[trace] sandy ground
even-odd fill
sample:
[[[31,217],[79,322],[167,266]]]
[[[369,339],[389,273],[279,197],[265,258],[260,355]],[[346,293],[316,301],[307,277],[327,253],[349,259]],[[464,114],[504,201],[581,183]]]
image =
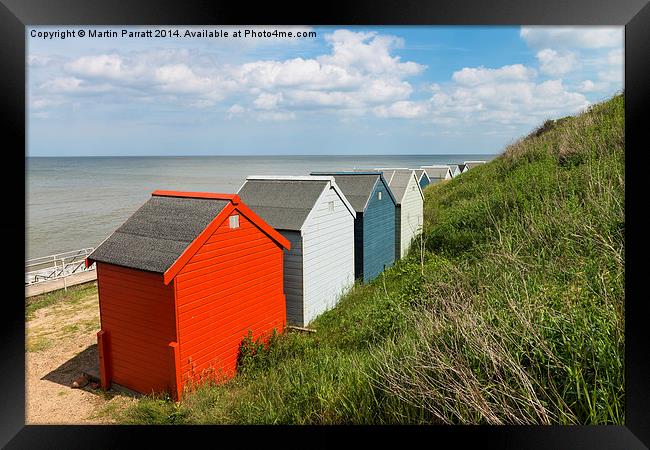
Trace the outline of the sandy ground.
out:
[[[114,413],[135,400],[131,397],[112,391],[105,392],[98,388],[94,390],[90,384],[82,389],[74,389],[70,387],[73,381],[79,377],[84,369],[97,365],[96,333],[99,329],[99,311],[97,294],[91,294],[71,302],[63,302],[37,310],[26,324],[26,424],[87,424],[114,423]]]

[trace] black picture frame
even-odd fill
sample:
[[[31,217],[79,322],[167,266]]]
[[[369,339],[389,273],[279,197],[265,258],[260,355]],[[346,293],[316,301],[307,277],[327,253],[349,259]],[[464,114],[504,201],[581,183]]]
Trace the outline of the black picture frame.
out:
[[[274,3],[139,0],[128,2],[116,0],[0,0],[0,45],[2,114],[5,176],[1,178],[5,214],[0,227],[12,250],[3,260],[3,271],[6,288],[0,345],[0,445],[9,448],[121,448],[144,443],[148,447],[178,441],[187,445],[229,445],[225,437],[234,438],[239,445],[248,444],[252,437],[286,446],[287,433],[301,434],[288,437],[299,445],[320,446],[336,440],[354,440],[387,442],[393,437],[404,443],[439,447],[477,445],[492,448],[611,448],[632,449],[650,446],[649,388],[650,365],[645,346],[650,341],[642,279],[644,268],[640,254],[645,242],[641,221],[643,202],[639,202],[642,158],[647,145],[642,139],[649,106],[648,62],[650,53],[650,7],[645,0],[601,0],[493,1],[489,3],[472,0],[410,1],[342,1],[312,4],[304,3],[282,8]],[[208,23],[214,24],[399,25],[625,25],[626,242],[631,243],[626,249],[625,426],[557,426],[447,427],[284,427],[198,427],[61,426],[25,425],[25,378],[24,305],[18,302],[21,279],[18,257],[24,260],[25,252],[19,238],[25,227],[25,185],[16,174],[25,168],[26,137],[25,126],[25,73],[26,27],[40,25],[162,25],[177,24],[198,25]]]

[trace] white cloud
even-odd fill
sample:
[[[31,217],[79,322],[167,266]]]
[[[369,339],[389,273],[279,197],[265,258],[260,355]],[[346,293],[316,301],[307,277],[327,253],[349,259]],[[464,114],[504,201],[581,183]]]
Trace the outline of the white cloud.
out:
[[[323,107],[330,108],[358,108],[363,106],[362,102],[354,93],[337,91],[301,90],[292,90],[286,92],[286,96],[290,104],[294,106],[305,108]]]
[[[471,86],[476,86],[481,84],[492,83],[502,81],[507,81],[528,80],[535,76],[535,71],[520,64],[514,64],[495,69],[486,68],[482,66],[475,68],[465,68],[452,74],[452,79],[460,85]]]
[[[154,72],[153,80],[157,83],[159,88],[163,91],[177,93],[191,93],[206,94],[211,98],[222,98],[217,92],[217,84],[216,80],[206,77],[202,77],[195,74],[193,70],[184,64],[176,64],[157,68]]]
[[[150,52],[144,52],[128,55],[107,54],[83,56],[64,64],[63,70],[72,76],[67,79],[77,80],[87,87],[86,91],[91,92],[90,87],[103,85],[111,89],[95,90],[95,92],[103,92],[107,90],[127,94],[132,98],[134,94],[143,99],[158,94],[169,95],[168,99],[176,98],[188,105],[205,108],[224,98],[235,86],[234,82],[222,79],[217,73],[198,73],[211,71],[199,66],[191,67],[185,62],[190,60],[187,50],[170,51],[154,50]],[[51,90],[53,86],[43,85],[46,90]]]
[[[380,35],[375,32],[354,32],[347,30],[338,30],[324,37],[333,47],[332,54],[319,57],[319,61],[324,64],[343,68],[354,71],[359,71],[371,74],[388,74],[396,76],[407,76],[419,74],[424,70],[425,66],[414,62],[402,62],[398,56],[391,56],[390,49],[403,47],[403,40],[394,36]]]
[[[423,117],[429,112],[429,108],[428,104],[424,102],[404,101],[399,101],[387,106],[379,106],[374,109],[375,114],[379,117],[390,118],[405,118],[409,119]]]
[[[235,80],[242,85],[254,88],[266,88],[264,89],[299,87],[318,89],[346,89],[357,87],[363,83],[363,76],[359,74],[353,74],[340,67],[329,65],[323,65],[312,59],[295,58],[290,60],[282,61],[258,61],[244,64],[236,71]]]
[[[286,111],[263,111],[256,114],[255,117],[257,120],[264,121],[285,121],[295,119],[296,116],[294,112]]]
[[[522,66],[514,71],[510,65],[495,69],[487,69],[483,67],[472,69],[466,68],[453,74],[452,78],[456,83],[445,86],[431,97],[431,114],[434,122],[448,124],[454,123],[465,126],[478,122],[489,122],[502,125],[519,124],[534,125],[544,118],[576,113],[590,104],[582,93],[568,91],[560,79],[537,82],[531,77],[531,72]]]
[[[408,82],[391,79],[372,79],[359,90],[359,97],[364,101],[369,103],[386,102],[406,98],[411,94],[413,90],[411,86]]]
[[[599,64],[599,69],[597,73],[598,77],[602,84],[617,88],[622,87],[624,76],[624,55],[622,47],[621,49],[616,49],[609,51],[604,59],[603,63]]]
[[[29,55],[27,61],[29,66],[33,66],[40,67],[48,65],[53,59],[50,57],[42,55]]]
[[[29,104],[30,108],[37,109],[41,109],[53,106],[61,105],[62,101],[49,98],[35,97],[36,98],[31,98]]]
[[[126,78],[131,76],[123,67],[123,62],[121,56],[114,54],[104,54],[95,56],[84,56],[65,64],[64,69],[69,73],[79,76],[94,78],[92,77],[113,79],[117,80]]]
[[[259,95],[257,99],[253,102],[256,107],[260,109],[269,110],[276,109],[279,103],[282,102],[283,96],[281,92],[276,94],[263,93]]]
[[[558,76],[563,75],[575,69],[577,63],[575,54],[571,52],[564,52],[561,54],[554,50],[548,48],[538,52],[536,56],[540,63],[540,71],[544,74],[552,76]]]
[[[285,121],[295,119],[296,116],[294,112],[290,111],[274,111],[266,109],[260,110],[253,110],[244,107],[238,104],[233,104],[227,111],[227,119],[239,119],[244,117],[248,117],[260,121]]]
[[[584,80],[578,88],[579,91],[587,93],[592,92],[598,92],[606,90],[610,87],[610,84],[606,82],[594,82],[591,80]]]
[[[332,53],[312,58],[294,58],[280,61],[272,60],[259,60],[237,65],[217,65],[209,58],[191,54],[186,50],[156,50],[122,55],[115,53],[83,56],[66,63],[62,68],[69,76],[64,80],[42,86],[44,90],[80,92],[82,86],[91,86],[103,83],[111,86],[118,92],[137,94],[139,98],[150,98],[158,93],[168,95],[165,100],[181,99],[187,106],[208,107],[232,95],[240,95],[240,104],[259,110],[277,110],[279,104],[284,103],[293,108],[338,108],[356,114],[382,103],[388,103],[408,99],[414,88],[404,79],[424,71],[425,65],[401,61],[400,57],[391,54],[391,50],[404,44],[399,38],[373,33],[358,33],[345,30],[338,30],[325,36]],[[271,119],[292,117],[266,114]],[[294,31],[307,31],[306,27],[294,27]],[[259,31],[270,27],[254,27]]]
[[[245,64],[235,74],[239,82],[248,87],[269,89],[292,88],[307,90],[330,90],[351,91],[362,88],[367,84],[387,86],[390,90],[397,89],[410,91],[410,86],[401,81],[404,77],[415,75],[424,70],[425,66],[411,62],[401,62],[399,57],[390,55],[389,51],[401,41],[394,37],[377,35],[377,33],[357,33],[344,30],[339,30],[326,36],[326,40],[333,46],[332,54],[310,59],[296,58],[284,61],[258,61]]]
[[[293,89],[285,91],[285,97],[291,106],[311,109],[319,107],[328,108],[339,108],[344,110],[361,109],[375,105],[408,98],[413,89],[409,83],[397,80],[369,79],[365,84],[354,90],[337,90]]]
[[[586,80],[581,83],[579,90],[583,92],[591,92],[596,90],[596,87],[595,83],[590,80]]]
[[[598,72],[598,77],[601,81],[617,85],[622,85],[623,80],[624,76],[623,67],[613,68],[602,70]]]
[[[227,110],[228,116],[227,116],[229,119],[237,117],[242,115],[246,113],[247,109],[238,104],[234,104]]]
[[[421,72],[426,66],[410,62],[402,62],[399,57],[390,55],[390,50],[401,45],[401,40],[391,36],[385,36],[374,33],[357,33],[345,30],[338,30],[326,36],[326,41],[332,45],[331,54],[308,59],[296,58],[283,61],[257,61],[244,64],[233,71],[235,79],[241,87],[260,97],[253,102],[258,108],[270,101],[270,96],[261,97],[270,91],[281,94],[283,102],[291,107],[311,109],[320,108],[330,109],[337,108],[339,112],[355,114],[374,105],[402,100],[408,98],[414,89],[404,78]]]
[[[623,67],[624,63],[624,57],[623,50],[624,49],[620,48],[619,49],[615,49],[608,52],[607,58],[607,62],[612,65],[618,66],[619,67]]]
[[[520,28],[520,35],[531,47],[540,49],[547,48],[585,48],[589,49],[622,47],[623,39],[623,27],[580,27],[558,26],[551,27],[539,26],[525,26]]]
[[[73,77],[65,77],[63,78],[56,78],[52,80],[46,82],[41,85],[41,88],[47,91],[55,93],[67,93],[76,91],[80,89],[83,80]]]
[[[38,88],[45,95],[44,98],[49,94],[68,94],[77,95],[94,94],[110,92],[114,89],[110,84],[104,83],[88,83],[81,79],[74,77],[63,77],[61,78],[55,78],[41,84]],[[57,104],[63,103],[60,100]]]
[[[111,92],[111,96],[103,99],[107,102],[123,99],[147,101],[181,102],[187,106],[202,108],[213,106],[229,97],[234,97],[237,104],[266,120],[285,120],[294,116],[280,109],[323,109],[356,115],[370,112],[374,107],[407,100],[413,92],[413,88],[406,78],[421,73],[426,66],[410,61],[404,61],[392,51],[404,44],[398,37],[378,34],[337,30],[324,36],[331,49],[329,53],[311,58],[294,58],[283,60],[258,60],[237,65],[224,64],[211,55],[185,49],[159,49],[121,54],[117,52],[82,56],[62,64],[61,68],[66,75],[39,85],[33,95],[82,94]],[[307,31],[307,27],[279,27],[284,30]],[[253,27],[258,31],[276,29],[271,27]],[[272,111],[278,114],[261,114],[262,110]],[[237,111],[229,111],[230,116]]]
[[[53,116],[46,111],[67,104],[75,108],[79,108],[79,103],[77,100],[83,97],[90,97],[109,93],[114,89],[111,85],[104,83],[88,83],[81,79],[74,77],[56,77],[41,83],[35,86],[29,86],[27,90],[27,96],[30,116],[38,114],[38,118],[47,118]]]
[[[312,57],[299,57],[282,60],[263,59],[237,64],[225,64],[212,54],[186,50],[155,50],[122,54],[115,52],[97,55],[84,55],[61,66],[65,75],[40,84],[30,94],[31,104],[45,110],[57,100],[80,101],[80,95],[111,93],[101,98],[103,102],[119,101],[178,102],[193,108],[210,108],[222,102],[228,118],[247,116],[255,120],[293,120],[301,113],[317,110],[331,112],[343,118],[371,114],[384,118],[418,119],[445,126],[483,122],[505,125],[520,124],[536,124],[540,119],[573,113],[589,104],[583,93],[598,89],[616,78],[613,68],[622,58],[622,51],[609,47],[605,63],[589,77],[591,84],[573,79],[566,85],[559,79],[538,79],[538,72],[554,78],[572,72],[582,64],[577,53],[566,48],[543,46],[535,52],[539,61],[539,70],[522,64],[512,64],[499,67],[465,67],[453,73],[447,83],[420,83],[416,92],[408,79],[421,73],[427,66],[410,61],[403,61],[394,51],[404,45],[402,39],[377,33],[337,30],[324,36],[331,49],[328,54]],[[522,34],[530,42],[542,42],[539,30],[524,27]],[[546,40],[560,39],[556,34],[546,33]]]
[[[568,83],[581,93],[588,93],[597,92],[601,94],[613,93],[622,87],[623,77],[623,27],[535,27],[521,27],[520,35],[526,42],[530,48],[536,50],[540,73],[553,78],[565,77]]]

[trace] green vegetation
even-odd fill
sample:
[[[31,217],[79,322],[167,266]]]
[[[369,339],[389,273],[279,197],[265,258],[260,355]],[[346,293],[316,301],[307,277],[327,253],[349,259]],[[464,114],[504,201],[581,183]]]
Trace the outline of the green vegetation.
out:
[[[296,424],[381,423],[520,424],[529,423],[591,424],[624,423],[624,100],[621,94],[581,115],[546,123],[526,138],[509,146],[498,158],[455,179],[426,189],[425,229],[407,256],[369,285],[356,285],[337,307],[314,320],[314,334],[290,333],[272,338],[267,347],[245,340],[238,376],[222,385],[204,384],[176,404],[163,397],[143,397],[118,418],[127,423],[292,423]]]
[[[28,352],[36,352],[41,351],[47,349],[51,347],[52,343],[51,339],[50,339],[44,335],[38,335],[33,337],[28,336],[26,342],[26,348]]]
[[[75,305],[87,299],[91,295],[96,295],[97,291],[97,286],[96,282],[91,282],[69,287],[67,290],[61,289],[32,297],[26,299],[26,320],[30,320],[34,317],[34,313],[39,309],[56,304],[70,304]]]
[[[81,331],[85,334],[95,332],[100,329],[100,321],[98,316],[93,318],[79,321],[75,323],[71,324],[64,325],[61,329],[61,334],[66,335],[73,335]]]

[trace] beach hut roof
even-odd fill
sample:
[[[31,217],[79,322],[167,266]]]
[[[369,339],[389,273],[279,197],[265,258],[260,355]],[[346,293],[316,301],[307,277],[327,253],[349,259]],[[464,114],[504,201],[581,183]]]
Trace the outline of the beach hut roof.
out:
[[[324,189],[330,184],[336,189],[351,213],[355,215],[354,211],[331,176],[249,176],[238,192],[239,197],[260,215],[272,226],[277,229],[300,231]]]
[[[468,161],[464,161],[465,166],[469,169],[475,166],[486,163],[486,161],[482,160],[472,160]]]
[[[434,165],[430,166],[422,166],[421,168],[425,170],[430,179],[438,179],[442,178],[444,179],[447,173],[451,173],[451,168],[447,165]]]
[[[226,194],[167,191],[154,191],[151,198],[143,205],[89,255],[86,264],[98,261],[158,273],[164,273],[166,281],[174,275],[170,270],[187,257],[187,253],[207,239],[213,230],[210,225],[218,226],[226,217],[222,212],[229,214],[235,204],[251,220],[273,239],[284,247],[289,249],[287,240],[273,229],[245,206],[241,204],[238,195]],[[177,272],[176,267],[172,271]]]
[[[326,175],[334,176],[338,185],[341,189],[347,199],[357,213],[363,213],[374,190],[375,186],[379,181],[383,182],[386,186],[393,203],[398,204],[381,172],[375,171],[352,171],[350,172],[312,172],[312,174],[317,176]]]
[[[428,176],[425,170],[423,169],[414,169],[418,182],[422,179],[423,176],[427,176],[427,180],[428,178]]]
[[[407,191],[408,184],[414,176],[414,170],[406,168],[383,168],[375,170],[382,171],[385,178],[393,194],[397,201],[397,204],[401,204]],[[418,183],[416,183],[420,191],[420,195],[423,195]]]

